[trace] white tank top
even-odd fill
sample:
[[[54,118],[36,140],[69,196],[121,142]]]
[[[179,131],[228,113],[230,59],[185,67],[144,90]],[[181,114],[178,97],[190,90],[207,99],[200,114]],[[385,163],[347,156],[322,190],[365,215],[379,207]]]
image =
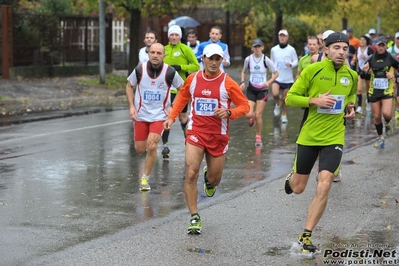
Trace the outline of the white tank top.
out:
[[[154,79],[149,76],[147,72],[147,66],[148,62],[142,64],[142,76],[136,90],[135,97],[135,106],[138,113],[138,117],[137,121],[144,121],[148,122],[161,121],[166,120],[167,117],[165,108],[170,105],[170,88],[166,81],[166,75],[168,67],[165,63],[160,73]]]
[[[259,59],[255,59],[254,54],[253,54],[249,56],[249,74],[250,72],[249,80],[254,87],[260,86],[261,87],[266,82],[267,78],[267,70],[265,66],[265,57],[263,53]]]
[[[358,65],[359,69],[363,69],[364,66],[368,57],[367,51],[368,53],[368,47],[366,47],[366,48],[363,52],[361,51],[361,47],[358,47],[357,52]],[[364,59],[360,56],[363,54],[365,57],[365,59]]]

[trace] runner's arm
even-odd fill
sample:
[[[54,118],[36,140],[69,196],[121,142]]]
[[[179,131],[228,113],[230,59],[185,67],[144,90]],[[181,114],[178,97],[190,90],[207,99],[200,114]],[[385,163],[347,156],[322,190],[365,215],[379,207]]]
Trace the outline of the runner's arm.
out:
[[[247,71],[249,63],[249,56],[245,58],[242,71],[241,74],[241,80],[239,84],[241,89],[243,90],[245,87],[245,72]]]
[[[311,99],[308,95],[309,79],[306,74],[308,72],[306,67],[301,74],[290,89],[289,89],[286,97],[285,102],[287,106],[305,108],[310,106],[310,99]]]
[[[223,66],[226,67],[230,66],[230,57],[227,44],[226,43],[226,48],[223,52],[224,56],[223,54]]]
[[[191,99],[190,88],[191,83],[194,76],[195,75],[190,75],[183,84],[179,92],[176,96],[174,102],[172,103],[173,107],[171,112],[168,117],[169,120],[175,121],[176,118],[181,112],[185,106],[190,100]]]
[[[133,98],[134,100],[134,94],[136,86],[130,85],[132,84],[128,81],[126,85],[126,95],[129,107],[130,108],[134,107]]]
[[[196,58],[199,64],[200,62],[201,64],[202,60],[203,50],[206,44],[203,41],[199,46],[196,54],[195,55]]]
[[[184,51],[188,64],[186,65],[180,65],[182,70],[189,73],[196,72],[200,69],[200,66],[198,61],[193,51],[187,46],[184,47],[188,49],[185,49]]]
[[[291,64],[291,68],[296,68],[298,65],[298,57],[296,52],[294,48],[293,48],[291,56],[292,61]]]
[[[235,108],[229,109],[231,113],[229,119],[236,119],[241,117],[245,115],[250,111],[250,107],[247,99],[238,85],[231,77],[227,76],[225,82],[225,86],[228,94],[230,98],[236,107]]]

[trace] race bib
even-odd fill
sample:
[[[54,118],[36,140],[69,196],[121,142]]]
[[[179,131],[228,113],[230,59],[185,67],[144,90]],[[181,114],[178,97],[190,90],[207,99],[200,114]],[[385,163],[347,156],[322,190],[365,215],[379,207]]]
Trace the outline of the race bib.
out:
[[[284,61],[277,61],[276,63],[276,67],[280,69],[285,68],[286,68],[286,65]]]
[[[143,98],[143,102],[158,102],[162,101],[162,94],[158,92],[150,91],[146,90],[148,91],[144,91]]]
[[[388,88],[388,79],[386,78],[375,78],[374,81],[373,86],[374,84],[374,89],[377,89],[384,90]]]
[[[196,115],[205,116],[214,116],[214,109],[217,108],[218,104],[218,100],[217,99],[207,98],[195,98],[195,101],[194,106]]]
[[[265,76],[260,74],[254,74],[252,75],[251,76],[251,82],[252,84],[256,84],[260,85],[265,83]]]
[[[318,113],[327,114],[340,114],[342,113],[344,108],[344,104],[345,96],[343,95],[328,95],[332,97],[333,97],[337,100],[334,105],[330,108],[324,108],[318,107],[317,110]],[[319,98],[321,95],[320,93]]]

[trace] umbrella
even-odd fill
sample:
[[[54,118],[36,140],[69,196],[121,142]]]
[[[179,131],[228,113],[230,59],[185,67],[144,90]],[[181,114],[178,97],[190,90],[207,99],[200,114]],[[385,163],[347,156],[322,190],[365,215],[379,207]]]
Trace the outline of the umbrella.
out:
[[[181,16],[172,20],[168,23],[168,27],[172,26],[173,25],[177,25],[183,28],[191,27],[195,27],[200,26],[200,23],[196,20],[188,16]]]

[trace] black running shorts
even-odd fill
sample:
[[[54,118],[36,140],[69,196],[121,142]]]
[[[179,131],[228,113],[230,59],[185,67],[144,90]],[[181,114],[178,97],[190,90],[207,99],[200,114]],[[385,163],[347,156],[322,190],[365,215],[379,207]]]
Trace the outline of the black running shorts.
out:
[[[319,155],[319,171],[327,170],[332,173],[337,174],[339,170],[339,166],[341,161],[343,149],[343,145],[317,146],[305,146],[298,144],[297,147],[297,151],[294,166],[294,172],[304,175],[309,175]]]

